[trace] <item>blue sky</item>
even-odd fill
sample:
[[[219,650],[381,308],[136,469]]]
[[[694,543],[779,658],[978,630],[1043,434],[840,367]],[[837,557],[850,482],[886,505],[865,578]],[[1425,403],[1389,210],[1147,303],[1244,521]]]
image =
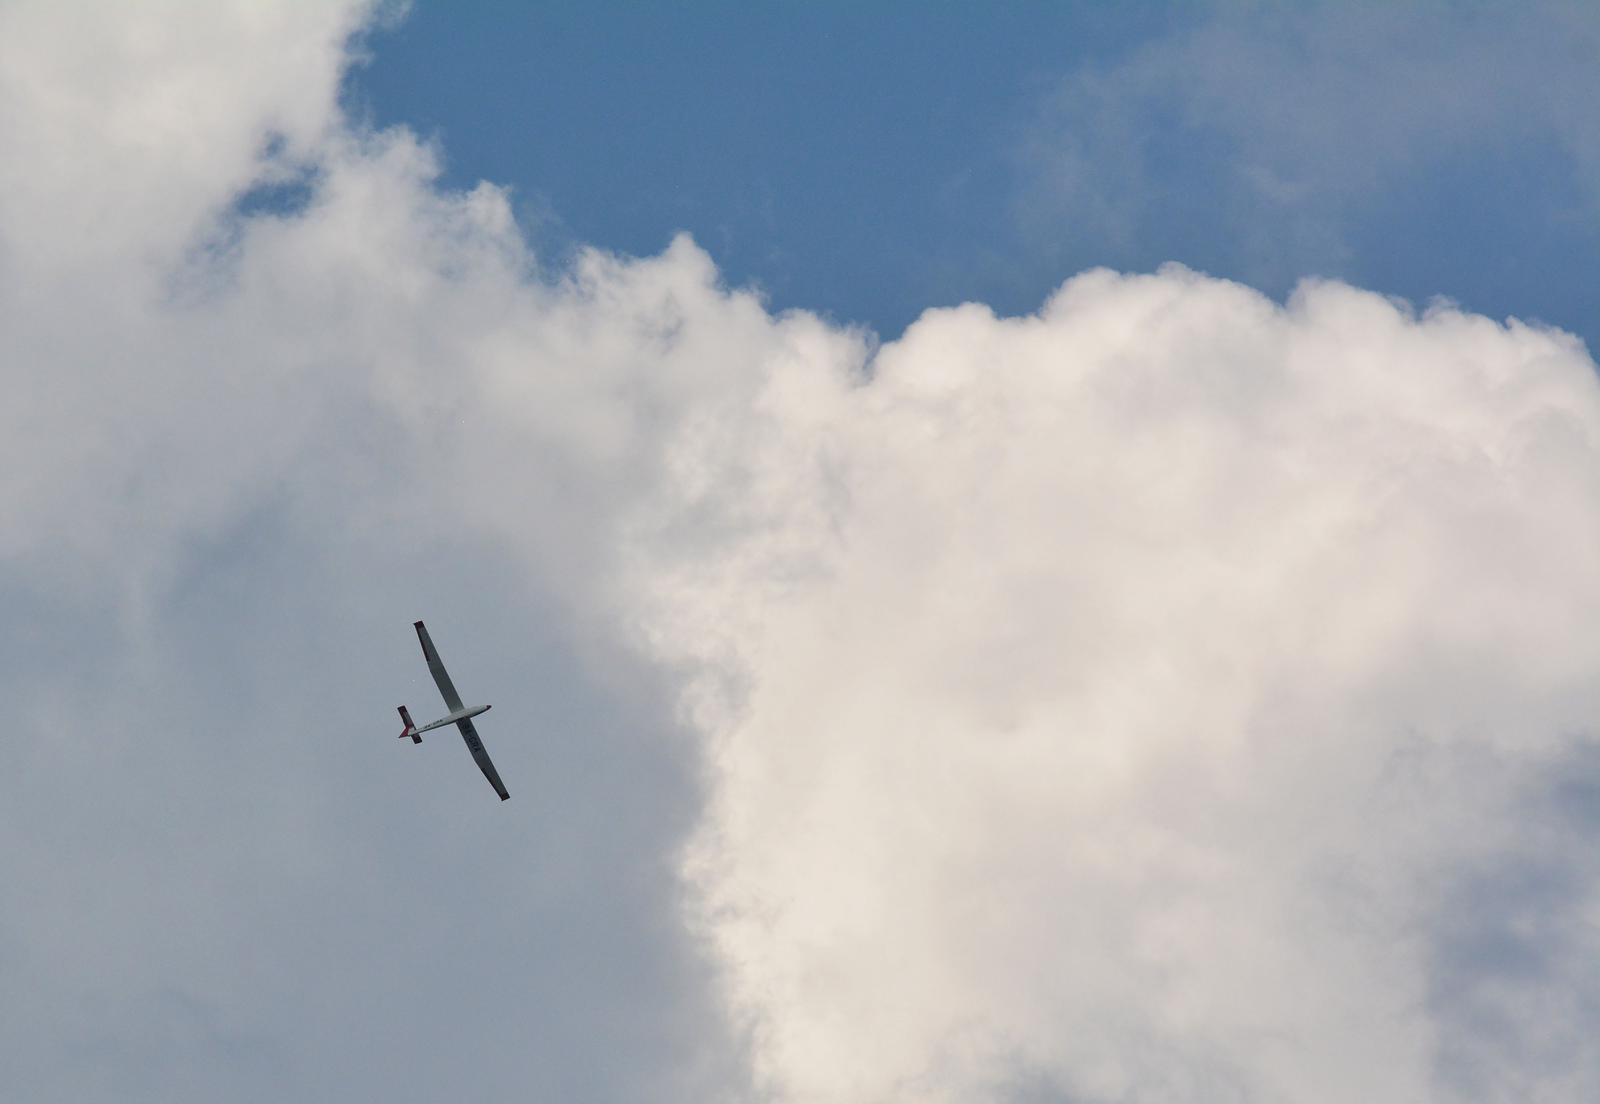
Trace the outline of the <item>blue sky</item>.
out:
[[[1152,9],[1141,15],[1039,4],[972,9],[956,5],[419,5],[398,29],[374,37],[374,63],[353,75],[352,94],[381,124],[402,121],[442,140],[450,180],[464,185],[482,177],[513,185],[531,231],[558,249],[574,240],[638,254],[658,251],[675,230],[687,229],[715,255],[731,281],[758,281],[778,307],[803,306],[897,332],[928,304],[995,292],[997,274],[968,275],[975,256],[1017,246],[1007,220],[1008,144],[1018,137],[1031,104],[1071,62],[1121,50],[1168,21]],[[1039,286],[999,287],[1031,307]]]
[[[675,230],[688,229],[734,282],[760,285],[775,308],[809,308],[895,336],[926,307],[978,299],[1010,314],[1033,310],[1067,275],[1095,265],[1147,271],[1170,259],[1283,296],[1301,276],[1331,276],[1423,303],[1439,294],[1493,316],[1537,317],[1595,341],[1600,308],[1594,127],[1582,106],[1600,97],[1594,21],[1554,4],[1517,15],[1497,6],[1048,4],[421,4],[399,26],[372,36],[372,62],[351,74],[347,95],[381,125],[408,124],[441,144],[448,182],[510,184],[527,230],[552,255],[577,242],[639,255],[658,251]]]

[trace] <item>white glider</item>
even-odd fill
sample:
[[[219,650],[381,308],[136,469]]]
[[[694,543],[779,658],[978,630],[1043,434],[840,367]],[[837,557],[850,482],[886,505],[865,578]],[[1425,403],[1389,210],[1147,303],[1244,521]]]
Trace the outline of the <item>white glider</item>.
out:
[[[405,726],[399,738],[409,737],[420,745],[422,732],[453,724],[459,728],[474,759],[502,801],[510,797],[470,719],[489,710],[491,705],[464,707],[433,645],[423,622],[419,620],[414,623],[428,666],[450,712],[447,716],[419,727],[414,724],[406,706],[400,706],[399,711]]]

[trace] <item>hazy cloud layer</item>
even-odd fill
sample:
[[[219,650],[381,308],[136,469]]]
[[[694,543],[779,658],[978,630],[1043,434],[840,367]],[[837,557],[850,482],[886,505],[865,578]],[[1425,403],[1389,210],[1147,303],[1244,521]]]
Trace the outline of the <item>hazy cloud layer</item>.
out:
[[[1438,309],[1423,316],[1337,283],[1305,285],[1286,306],[1186,270],[1077,276],[1030,318],[998,319],[980,305],[931,313],[889,346],[721,287],[712,260],[686,239],[642,261],[588,254],[572,270],[541,270],[495,187],[440,191],[432,155],[405,132],[364,133],[334,108],[339,74],[367,6],[281,4],[63,14],[41,3],[0,9],[0,340],[9,400],[0,410],[0,681],[15,727],[1,754],[0,1079],[32,1100],[577,1099],[1327,1101],[1574,1100],[1600,1091],[1597,1027],[1594,719],[1600,706],[1600,397],[1591,360],[1563,334]],[[398,744],[393,706],[434,700],[406,622],[426,615],[463,691],[496,704],[482,731],[515,798],[501,807],[451,738]]]
[[[1051,255],[1147,264],[1150,252],[1239,276],[1279,294],[1307,274],[1375,280],[1384,287],[1545,312],[1585,327],[1597,304],[1583,287],[1600,227],[1600,127],[1588,106],[1600,91],[1593,60],[1600,49],[1600,21],[1592,5],[1555,0],[1515,6],[1418,1],[1405,3],[1218,4],[1190,9],[1171,30],[1116,62],[1083,67],[1060,82],[1017,147],[1019,223],[1035,246]],[[1522,291],[1531,286],[1545,298],[1529,303]]]

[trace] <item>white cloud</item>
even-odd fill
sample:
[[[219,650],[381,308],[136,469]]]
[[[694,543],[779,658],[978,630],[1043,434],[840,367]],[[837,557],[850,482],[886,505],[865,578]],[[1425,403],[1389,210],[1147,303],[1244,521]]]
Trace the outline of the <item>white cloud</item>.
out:
[[[773,369],[757,416],[694,439],[676,456],[690,490],[665,515],[724,518],[736,538],[640,581],[660,605],[666,653],[705,661],[732,692],[702,711],[716,784],[691,866],[738,1005],[757,1023],[761,1069],[789,1100],[984,1099],[1020,1067],[1082,1100],[1435,1100],[1440,1048],[1457,1028],[1429,996],[1440,983],[1433,930],[1464,871],[1519,843],[1515,788],[1593,735],[1599,702],[1600,400],[1591,363],[1570,338],[1439,309],[1421,318],[1340,284],[1307,285],[1281,310],[1248,290],[1174,268],[1147,278],[1091,273],[1070,281],[1036,318],[997,319],[978,306],[931,313],[877,357],[869,384],[840,356]],[[1592,1090],[1600,1056],[1583,1046],[1561,1071]],[[1526,1070],[1487,1070],[1468,1097],[1482,1100]]]
[[[507,1098],[539,1083],[578,1099],[707,1099],[739,1075],[739,1059],[707,994],[705,968],[674,922],[669,857],[692,815],[693,773],[649,675],[591,629],[602,533],[698,372],[716,373],[769,323],[753,301],[720,293],[704,255],[686,247],[638,264],[590,257],[582,270],[542,283],[496,188],[449,194],[433,187],[433,157],[405,132],[372,134],[345,123],[334,106],[345,40],[361,7],[222,5],[164,19],[146,9],[5,8],[1,67],[9,112],[0,140],[0,352],[8,398],[0,408],[1,684],[17,730],[0,755],[0,878],[8,887],[0,957],[22,1001],[0,1002],[0,1068],[13,1090],[34,1100]],[[512,723],[482,729],[516,800],[490,821],[472,762],[445,740],[396,756],[394,705],[428,693],[406,622],[427,616],[463,690],[488,697]],[[235,201],[292,171],[309,174],[304,210],[242,214]],[[187,126],[169,126],[167,81],[197,103]]]
[[[257,178],[270,160],[289,162],[308,156],[335,119],[329,110],[345,61],[346,42],[375,6],[371,0],[292,5],[227,0],[200,6],[165,0],[133,12],[108,10],[106,5],[57,5],[20,0],[0,11],[0,125],[8,156],[0,173],[7,258],[28,263],[30,276],[76,275],[71,266],[101,264],[108,255],[164,265],[210,212]]]
[[[686,868],[693,914],[764,1087],[791,1101],[961,1100],[1042,1090],[1075,1099],[1385,1101],[1592,1096],[1600,1069],[1591,1031],[1488,1038],[1494,1017],[1586,1007],[1596,982],[1552,967],[1593,956],[1587,750],[1599,706],[1600,402],[1591,361],[1562,334],[1436,309],[1421,318],[1342,284],[1306,285],[1286,307],[1189,271],[1075,277],[1033,318],[997,319],[980,305],[930,313],[890,346],[720,287],[713,262],[687,240],[642,261],[587,254],[572,271],[541,271],[494,187],[442,192],[429,153],[405,132],[364,133],[333,106],[345,41],[367,8],[286,4],[155,20],[131,8],[77,20],[28,4],[1,13],[0,332],[9,403],[0,410],[0,512],[0,594],[14,626],[0,681],[23,727],[0,771],[0,879],[19,902],[0,923],[0,960],[18,964],[34,1000],[0,1010],[0,1057],[34,1099],[166,1098],[177,1073],[193,1098],[307,1098],[381,1087],[387,1099],[512,1095],[538,1080],[582,1099],[697,1099],[738,1094],[740,1057],[678,923],[668,867],[698,817]],[[529,719],[486,736],[517,799],[488,821],[457,802],[485,795],[469,764],[367,746],[413,656],[404,623],[442,608],[504,716]],[[240,214],[239,196],[292,170],[311,174],[304,210]],[[692,748],[661,705],[681,689]]]

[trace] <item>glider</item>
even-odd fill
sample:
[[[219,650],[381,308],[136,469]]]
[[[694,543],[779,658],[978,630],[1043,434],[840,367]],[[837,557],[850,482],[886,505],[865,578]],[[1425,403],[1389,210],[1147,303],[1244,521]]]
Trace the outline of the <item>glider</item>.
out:
[[[399,712],[405,726],[399,738],[409,737],[420,745],[422,732],[453,724],[459,728],[474,759],[502,801],[510,797],[470,719],[489,710],[489,705],[464,707],[435,649],[423,622],[419,620],[414,625],[428,666],[450,712],[447,716],[419,727],[414,724],[406,706],[399,706]]]

